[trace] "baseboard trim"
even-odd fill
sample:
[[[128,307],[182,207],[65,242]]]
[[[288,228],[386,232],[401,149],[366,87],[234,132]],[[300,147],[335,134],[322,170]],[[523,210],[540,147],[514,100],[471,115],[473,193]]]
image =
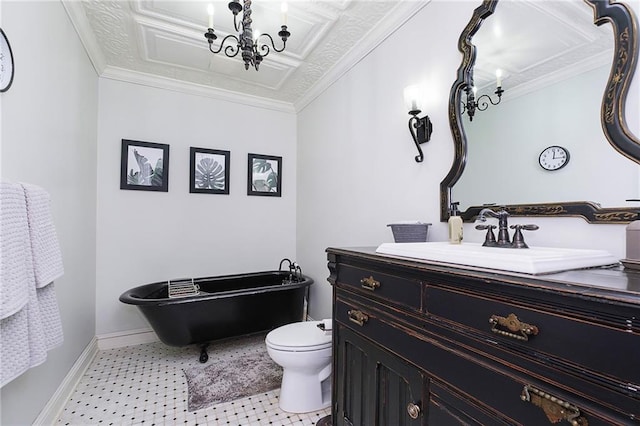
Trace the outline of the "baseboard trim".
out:
[[[50,425],[54,424],[89,366],[93,360],[98,351],[97,339],[94,337],[80,355],[55,392],[33,423],[33,425]]]
[[[96,337],[99,350],[104,350],[147,343],[151,343],[159,340],[157,336],[153,330],[149,328],[141,329],[97,335]]]

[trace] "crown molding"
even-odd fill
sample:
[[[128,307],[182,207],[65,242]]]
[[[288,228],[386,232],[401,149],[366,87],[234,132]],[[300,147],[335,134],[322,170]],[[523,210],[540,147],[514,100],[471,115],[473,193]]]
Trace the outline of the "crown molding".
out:
[[[94,33],[90,27],[83,8],[81,2],[76,0],[61,0],[61,2],[86,52],[97,74],[101,75],[107,65],[106,60],[99,46]]]
[[[214,88],[207,86],[189,82],[144,73],[111,66],[106,66],[100,77],[115,80],[188,94],[207,97],[240,104],[287,113],[295,113],[294,107],[291,103],[273,100],[261,97]]]
[[[514,99],[523,96],[557,83],[604,66],[611,66],[612,60],[612,52],[603,52],[584,59],[552,72],[519,85],[509,91],[509,99]],[[603,91],[604,89],[604,81],[603,83]]]
[[[385,40],[402,26],[432,0],[417,0],[415,1],[400,1],[374,28],[345,54],[345,56],[340,60],[319,80],[294,103],[295,112],[300,112],[334,83],[357,64]]]

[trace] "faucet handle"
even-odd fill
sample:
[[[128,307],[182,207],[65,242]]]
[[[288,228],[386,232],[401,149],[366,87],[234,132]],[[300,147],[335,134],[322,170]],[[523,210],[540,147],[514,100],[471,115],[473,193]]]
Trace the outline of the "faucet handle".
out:
[[[512,248],[528,248],[528,246],[525,242],[523,237],[522,230],[534,231],[539,229],[539,226],[534,224],[526,224],[524,225],[518,224],[514,225],[511,225],[510,228],[515,230],[514,236],[511,245]]]
[[[475,226],[475,228],[479,230],[487,230],[487,231],[483,245],[484,246],[492,247],[497,245],[495,235],[493,231],[496,227],[496,225],[488,224],[480,224]]]

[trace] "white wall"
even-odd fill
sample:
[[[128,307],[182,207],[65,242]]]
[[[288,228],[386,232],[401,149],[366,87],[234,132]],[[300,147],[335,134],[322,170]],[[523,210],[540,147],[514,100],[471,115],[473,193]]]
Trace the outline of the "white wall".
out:
[[[295,115],[106,79],[101,79],[99,93],[98,148],[97,281],[97,335],[149,327],[136,307],[120,303],[118,297],[126,290],[142,284],[182,277],[197,277],[277,269],[281,258],[295,256],[296,166],[296,126]],[[169,189],[168,193],[143,191],[119,190],[121,142],[123,138],[170,145]],[[231,150],[230,195],[189,194],[189,151],[190,147]],[[282,197],[247,196],[247,153],[283,156]]]
[[[385,225],[397,219],[416,219],[433,222],[428,240],[446,240],[446,224],[439,222],[439,184],[449,171],[453,157],[453,141],[449,128],[447,112],[449,92],[462,58],[457,49],[458,38],[480,1],[449,2],[436,0],[430,3],[368,56],[301,112],[298,119],[298,163],[297,260],[316,281],[312,294],[310,313],[315,318],[325,318],[331,313],[331,286],[325,281],[328,274],[325,251],[326,247],[373,246],[394,240]],[[580,218],[533,218],[541,227],[540,231],[528,235],[528,242],[534,245],[607,249],[618,257],[624,257],[624,225],[590,225]],[[407,128],[408,115],[402,101],[403,87],[423,81],[430,88],[428,103],[424,110],[433,120],[434,131],[431,141],[423,146],[425,161],[420,165],[413,160],[416,151]],[[630,114],[637,114],[640,98],[637,80],[631,87],[628,103]],[[470,224],[465,224],[465,241],[482,241],[483,235]],[[633,116],[628,122],[635,134],[639,135],[637,119]],[[640,2],[630,2],[638,15]]]
[[[473,8],[470,3],[433,1],[299,114],[298,129],[298,261],[316,281],[311,296],[311,315],[315,318],[327,317],[331,312],[330,287],[326,280],[328,273],[324,250],[330,246],[373,246],[393,240],[388,224],[398,220],[420,220],[434,223],[429,231],[430,239],[444,239],[447,231],[439,222],[439,184],[450,168],[453,150],[447,115],[448,96],[460,58],[456,47],[459,33],[468,21]],[[426,85],[429,93],[425,108],[434,125],[431,142],[422,145],[425,157],[423,164],[414,161],[417,151],[408,130],[408,115],[403,100],[403,87],[419,83]]]
[[[7,92],[0,94],[2,105],[1,151],[1,179],[33,183],[44,188],[51,194],[53,216],[62,251],[65,273],[55,284],[64,332],[64,344],[48,352],[46,363],[28,371],[1,389],[2,414],[0,423],[4,425],[30,425],[57,388],[80,354],[95,335],[95,270],[96,172],[97,76],[60,2],[16,2],[3,0],[1,26],[8,36],[14,54],[15,74],[13,84]]]

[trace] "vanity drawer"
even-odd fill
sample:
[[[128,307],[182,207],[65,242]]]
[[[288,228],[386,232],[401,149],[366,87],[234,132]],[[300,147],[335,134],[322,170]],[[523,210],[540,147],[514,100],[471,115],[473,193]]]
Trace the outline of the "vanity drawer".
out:
[[[527,308],[506,299],[499,299],[466,292],[428,286],[426,290],[426,308],[431,318],[448,324],[485,341],[496,342],[501,346],[537,358],[540,362],[556,364],[560,363],[579,373],[588,368],[592,374],[614,377],[615,381],[629,384],[633,388],[640,388],[640,368],[629,369],[629,359],[640,359],[640,335],[600,324],[570,317],[559,310],[554,311],[549,308],[536,308],[534,299]],[[632,397],[640,398],[640,393],[629,391]],[[626,349],[611,351],[612,347]]]
[[[379,311],[353,301],[339,298],[334,305],[334,319],[348,328],[390,350],[392,346],[392,342],[396,342],[398,337],[402,337],[402,333],[388,324],[394,322],[384,318],[386,315],[381,315]],[[393,352],[398,353],[397,347]]]
[[[586,405],[578,395],[563,392],[546,383],[533,381],[508,369],[503,369],[477,362],[476,359],[448,353],[437,357],[448,361],[434,365],[433,378],[430,384],[429,423],[440,426],[451,425],[493,424],[498,425],[543,425],[555,423],[569,425],[572,420],[577,425],[599,426],[628,424],[615,414]],[[487,417],[492,418],[488,422],[482,419]]]
[[[419,312],[422,307],[422,286],[420,280],[407,278],[381,272],[375,269],[367,268],[361,268],[349,265],[338,265],[337,285],[359,293],[364,294],[368,297],[373,297],[408,307]]]

